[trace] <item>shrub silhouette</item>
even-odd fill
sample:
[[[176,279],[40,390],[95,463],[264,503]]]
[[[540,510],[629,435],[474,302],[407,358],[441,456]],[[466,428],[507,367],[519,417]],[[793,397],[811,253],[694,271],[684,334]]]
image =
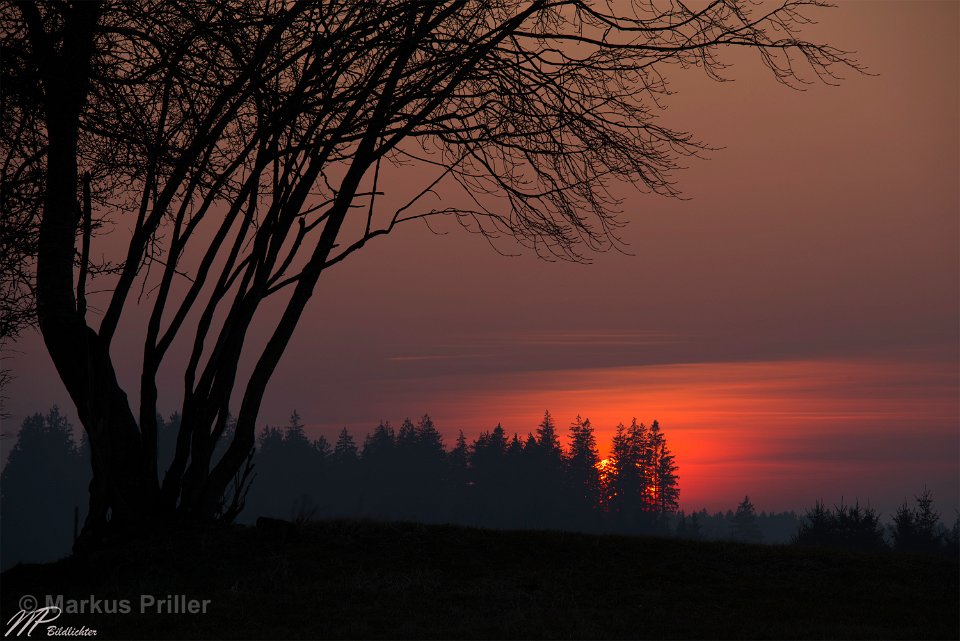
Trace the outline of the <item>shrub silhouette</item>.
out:
[[[799,545],[811,547],[824,547],[844,549],[875,550],[885,549],[886,545],[878,514],[870,507],[862,508],[857,501],[853,506],[841,504],[831,509],[826,508],[823,502],[818,500],[813,508],[807,511],[802,520],[795,541]]]
[[[929,489],[925,488],[920,495],[915,497],[916,507],[911,510],[906,500],[893,517],[893,522],[890,528],[893,540],[894,549],[900,552],[929,555],[942,553],[949,542],[946,529],[940,524],[940,514],[933,510],[933,495]]]

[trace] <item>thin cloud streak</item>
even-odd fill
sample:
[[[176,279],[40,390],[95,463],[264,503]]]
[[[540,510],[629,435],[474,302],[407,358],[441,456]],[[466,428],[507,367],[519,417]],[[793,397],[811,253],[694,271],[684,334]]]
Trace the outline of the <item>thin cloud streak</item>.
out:
[[[628,346],[671,345],[680,342],[682,334],[657,330],[615,331],[606,332],[593,330],[575,331],[547,331],[505,333],[487,338],[490,342],[509,345],[540,346]]]
[[[386,357],[384,360],[394,362],[408,362],[431,361],[439,361],[465,359],[489,358],[489,355],[481,354],[453,354],[447,355],[440,354],[436,355],[414,355]]]

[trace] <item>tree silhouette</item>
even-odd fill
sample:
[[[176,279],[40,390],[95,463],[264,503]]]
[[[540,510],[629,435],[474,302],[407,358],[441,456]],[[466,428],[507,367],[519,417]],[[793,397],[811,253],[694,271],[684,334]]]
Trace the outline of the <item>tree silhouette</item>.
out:
[[[382,422],[374,429],[373,433],[367,436],[364,442],[362,453],[363,460],[368,463],[378,463],[382,461],[386,462],[392,457],[396,444],[396,437],[394,431],[388,422]]]
[[[361,499],[361,508],[363,512],[370,511],[374,513],[391,514],[400,490],[398,483],[402,472],[398,467],[395,432],[388,422],[380,422],[373,432],[365,438],[361,455],[362,480]]]
[[[878,550],[886,547],[878,514],[871,508],[862,508],[857,502],[852,506],[841,504],[832,510],[826,508],[821,501],[817,501],[813,507],[805,513],[793,542],[803,546],[818,547],[828,547],[844,549]]]
[[[669,89],[663,74],[670,64],[694,65],[719,80],[721,48],[752,48],[778,82],[805,83],[804,75],[832,82],[836,66],[856,66],[844,52],[798,37],[816,0],[790,0],[770,11],[754,11],[746,0],[723,0],[694,10],[681,3],[610,6],[581,0],[480,2],[475,0],[363,2],[291,1],[205,3],[104,1],[3,4],[3,212],[24,232],[27,261],[27,290],[35,290],[38,327],[90,440],[94,477],[83,541],[108,527],[128,534],[178,511],[186,519],[214,516],[256,443],[255,423],[265,389],[323,272],[399,225],[444,214],[492,240],[509,236],[541,256],[583,260],[586,252],[617,245],[617,205],[606,188],[617,179],[660,194],[676,195],[671,173],[680,159],[704,148],[692,136],[661,126],[650,109]],[[182,415],[173,461],[157,483],[157,374],[176,344],[187,347]],[[146,327],[138,404],[130,402],[116,375],[111,352],[135,291],[153,291]],[[381,190],[388,172],[412,160],[434,171],[403,205],[385,210]],[[265,300],[283,299],[266,343],[245,340]],[[469,208],[429,207],[421,198],[440,189],[465,192],[475,204]],[[87,316],[92,281],[112,272],[98,324]],[[95,264],[99,236],[126,244],[116,264]],[[212,457],[227,428],[231,398],[240,398],[232,438],[221,457]],[[247,380],[236,378],[241,356],[255,364]]]
[[[0,537],[3,541],[0,565],[4,569],[16,561],[44,561],[64,556],[70,548],[75,512],[83,513],[85,504],[85,488],[90,479],[88,456],[90,451],[76,446],[72,427],[56,406],[45,415],[35,414],[24,419],[0,479]]]
[[[637,473],[636,451],[631,445],[625,426],[621,422],[616,428],[613,438],[608,470],[605,482],[605,489],[606,507],[611,517],[622,529],[638,517],[634,512],[636,505],[635,498],[640,496],[642,491],[642,484]]]
[[[559,438],[553,418],[547,410],[543,419],[536,429],[536,445],[545,457],[553,458],[561,456],[561,447]]]
[[[340,431],[334,448],[323,435],[311,442],[296,411],[285,428],[265,426],[259,434],[255,462],[258,475],[239,518],[249,523],[263,516],[285,537],[291,521],[335,517],[456,523],[487,527],[573,530],[665,535],[692,540],[736,540],[867,551],[888,550],[879,516],[873,508],[841,503],[830,508],[820,500],[800,518],[793,512],[757,513],[749,497],[728,513],[663,511],[646,499],[653,487],[642,483],[637,442],[666,444],[667,437],[658,422],[648,430],[634,419],[629,429],[620,423],[614,433],[610,458],[600,465],[592,423],[578,416],[571,424],[569,444],[548,484],[543,482],[543,449],[532,433],[525,444],[515,432],[509,440],[502,425],[481,433],[471,445],[461,429],[451,450],[444,449],[441,432],[427,414],[416,423],[404,420],[409,447],[398,449],[397,435],[388,422],[382,422],[364,438],[361,452],[346,427]],[[69,424],[57,408],[25,419],[0,481],[0,504],[4,569],[19,561],[48,561],[64,555],[71,545],[75,511],[82,514],[83,486],[90,478],[86,438],[77,447]],[[926,488],[916,499],[916,507],[901,506],[890,525],[895,551],[916,554],[958,556],[959,516],[948,530],[933,507],[933,494]],[[179,417],[175,412],[168,419],[159,418],[162,452],[173,449]]]
[[[312,445],[322,460],[328,459],[332,456],[333,450],[325,436],[321,435],[313,441]]]
[[[526,488],[524,504],[522,508],[528,527],[559,527],[562,521],[563,507],[568,501],[568,496],[562,491],[569,488],[565,476],[566,463],[554,420],[549,411],[545,411],[543,419],[536,429],[534,440],[528,441],[523,450],[521,486]]]
[[[956,557],[960,556],[960,510],[957,510],[953,525],[944,535],[944,543],[945,553],[949,556]]]
[[[731,522],[732,528],[732,535],[735,540],[753,543],[759,543],[762,539],[762,535],[759,527],[757,515],[754,506],[750,501],[748,495],[744,499],[737,507],[736,511],[732,516]]]
[[[703,538],[700,522],[700,517],[696,512],[688,516],[681,510],[677,515],[676,526],[673,532],[677,538],[691,540],[699,540]]]
[[[689,518],[686,529],[686,534],[688,539],[699,540],[703,537],[700,521],[702,517],[697,513],[693,513]]]
[[[296,410],[294,410],[290,418],[286,434],[286,440],[293,442],[300,442],[307,443],[308,441],[304,430],[304,426],[301,421],[301,418]]]
[[[411,451],[414,449],[417,438],[416,433],[416,428],[409,417],[404,419],[398,432],[397,439],[397,447],[401,450]]]
[[[404,489],[408,497],[406,502],[407,510],[400,516],[407,520],[434,521],[440,512],[445,493],[441,492],[438,485],[442,486],[447,479],[446,454],[441,436],[429,415],[423,415],[413,430],[413,438],[408,451],[399,450],[405,457],[405,465],[401,477]]]
[[[915,497],[916,507],[911,509],[905,501],[894,516],[891,530],[894,546],[897,551],[918,554],[935,554],[940,552],[945,528],[940,525],[940,516],[933,508],[933,493],[926,487],[919,495]]]
[[[353,437],[345,427],[340,431],[336,440],[330,460],[330,474],[336,481],[336,487],[331,488],[330,499],[330,509],[331,515],[344,516],[357,513],[362,506],[362,490],[360,462],[358,454],[358,448]]]
[[[453,448],[447,457],[449,481],[445,488],[450,509],[449,509],[451,520],[455,522],[464,522],[467,516],[469,503],[468,484],[470,479],[468,466],[470,450],[464,433],[460,429]]]
[[[324,475],[324,463],[328,453],[307,438],[299,413],[294,410],[284,430],[266,425],[259,434],[257,453],[254,460],[257,471],[258,482],[250,488],[247,500],[251,511],[258,515],[273,518],[291,518],[302,517],[318,508],[319,488]]]
[[[450,453],[449,460],[452,468],[459,471],[462,470],[465,479],[466,470],[468,462],[469,450],[466,438],[462,430],[460,430],[454,447]]]
[[[336,462],[348,464],[355,463],[358,457],[358,449],[352,436],[345,426],[340,432],[334,447],[333,457]]]
[[[651,512],[655,507],[655,493],[653,471],[653,464],[649,430],[645,424],[633,418],[626,432],[628,446],[632,463],[635,469],[633,473],[636,475],[637,490],[639,494],[639,505],[643,512]]]
[[[494,526],[501,526],[508,522],[512,506],[507,503],[511,490],[507,483],[507,476],[508,463],[506,458],[507,440],[503,426],[499,424],[492,431],[482,431],[470,448],[470,469],[472,507],[476,521],[485,520]]]
[[[589,521],[592,512],[599,503],[601,495],[600,479],[597,467],[600,460],[594,431],[589,419],[582,419],[578,415],[569,428],[570,436],[570,453],[567,459],[568,472],[572,486],[572,499],[581,506],[583,513],[582,520]]]
[[[679,506],[679,484],[676,472],[678,468],[673,454],[667,445],[666,439],[661,430],[658,421],[654,420],[650,428],[650,437],[649,441],[651,476],[653,488],[652,492],[657,509],[662,516],[676,511]]]
[[[674,456],[666,445],[666,441],[658,422],[654,421],[650,428],[633,418],[628,428],[618,424],[613,438],[611,453],[606,474],[604,495],[607,510],[622,530],[666,534],[669,527],[668,516],[677,510],[679,505],[679,489]]]

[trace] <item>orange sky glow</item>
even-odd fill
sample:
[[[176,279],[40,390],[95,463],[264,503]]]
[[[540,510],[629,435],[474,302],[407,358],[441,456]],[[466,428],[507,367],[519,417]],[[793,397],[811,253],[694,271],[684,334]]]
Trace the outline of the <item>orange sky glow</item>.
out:
[[[563,432],[577,414],[588,417],[595,428],[602,455],[606,455],[617,422],[659,420],[680,465],[682,505],[689,509],[726,509],[749,493],[761,508],[780,509],[807,505],[820,498],[829,501],[858,500],[889,508],[890,494],[922,489],[924,483],[947,487],[958,484],[957,468],[942,453],[959,451],[960,436],[954,428],[960,405],[956,394],[958,375],[950,361],[859,359],[836,359],[698,363],[569,370],[421,380],[422,398],[393,399],[392,407],[428,407],[451,443],[458,427],[471,436],[500,422],[509,434],[532,432],[548,408]],[[338,425],[318,426],[320,430],[331,435]],[[956,501],[956,494],[941,496],[946,505]],[[360,424],[354,428],[361,435],[371,427]],[[380,392],[393,397],[388,388]]]
[[[836,86],[813,84],[799,92],[776,84],[750,51],[724,52],[729,83],[710,82],[698,69],[666,69],[674,94],[666,100],[661,121],[718,147],[675,175],[685,199],[659,198],[614,184],[610,193],[621,198],[627,254],[605,252],[590,265],[547,263],[528,254],[507,259],[451,221],[396,230],[325,273],[263,400],[259,423],[282,426],[295,408],[314,435],[333,436],[345,424],[360,439],[383,418],[395,423],[429,412],[451,446],[460,428],[470,438],[498,423],[524,437],[550,409],[562,433],[578,413],[592,420],[604,455],[617,422],[659,420],[679,465],[682,507],[726,511],[748,494],[759,510],[803,509],[816,501],[869,501],[886,515],[928,485],[949,522],[960,503],[960,122],[960,2],[844,2],[816,13],[809,36],[854,51],[873,75],[849,75]],[[3,432],[14,433],[25,416],[58,403],[71,417],[70,402],[37,335],[28,331],[9,353],[13,374]],[[134,405],[138,396],[142,335],[150,288],[143,306],[127,309],[113,348],[117,372]],[[170,414],[181,401],[187,348],[173,350],[158,379],[161,410]],[[389,176],[385,165],[377,204],[401,203],[429,177],[414,166]],[[241,362],[238,380],[243,380],[275,320],[279,304],[272,300],[249,334],[250,351]],[[127,236],[122,224],[93,249],[107,252]],[[91,317],[101,314],[106,300],[91,294]],[[509,253],[517,249],[505,241],[497,247]]]

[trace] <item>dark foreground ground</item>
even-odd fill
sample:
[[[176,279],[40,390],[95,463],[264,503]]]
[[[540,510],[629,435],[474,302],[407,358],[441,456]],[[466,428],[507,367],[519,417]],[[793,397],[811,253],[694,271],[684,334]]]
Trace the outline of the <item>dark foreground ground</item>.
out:
[[[165,542],[142,543],[83,559],[74,558],[47,565],[18,566],[2,574],[2,615],[5,633],[23,595],[64,595],[66,611],[52,625],[96,629],[98,638],[914,638],[958,638],[960,623],[959,573],[956,561],[720,543],[540,532],[500,532],[455,527],[363,522],[322,522],[301,526],[208,531]],[[211,600],[206,614],[140,614],[141,595]],[[100,609],[110,608],[110,600],[126,600],[131,613],[110,614],[70,613],[70,599],[85,600],[88,611],[92,597]],[[45,623],[33,630],[32,639],[48,636]]]

